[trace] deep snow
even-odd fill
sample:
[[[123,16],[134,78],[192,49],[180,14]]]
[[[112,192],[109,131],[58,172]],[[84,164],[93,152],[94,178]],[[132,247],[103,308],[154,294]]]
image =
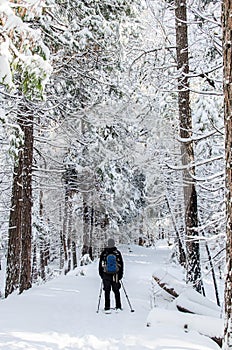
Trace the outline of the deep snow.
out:
[[[121,288],[123,311],[118,313],[114,311],[109,315],[104,314],[103,310],[104,304],[102,295],[99,313],[96,313],[100,288],[100,279],[98,275],[98,261],[86,266],[78,268],[67,275],[58,277],[41,286],[36,286],[20,295],[14,294],[0,301],[0,349],[9,350],[55,350],[59,349],[66,350],[72,349],[93,350],[119,350],[124,349],[143,350],[147,349],[162,350],[219,350],[219,346],[209,338],[199,334],[196,330],[184,329],[184,321],[180,322],[182,313],[175,310],[167,310],[167,303],[170,304],[170,300],[164,301],[152,282],[152,274],[154,270],[161,269],[171,270],[172,274],[180,275],[180,270],[170,263],[170,248],[165,244],[160,244],[156,247],[148,248],[136,246],[123,246],[119,247],[123,255],[125,266],[124,285],[135,313],[131,312],[125,295]],[[112,307],[114,307],[114,299],[112,294]]]

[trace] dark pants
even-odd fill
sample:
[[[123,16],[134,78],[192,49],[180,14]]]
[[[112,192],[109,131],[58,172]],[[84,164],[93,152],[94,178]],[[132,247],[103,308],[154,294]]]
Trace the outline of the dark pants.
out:
[[[111,287],[115,295],[115,305],[117,309],[121,309],[120,291],[121,286],[120,282],[116,282],[112,280],[114,279],[108,280],[110,279],[103,279],[103,288],[105,292],[105,310],[111,309],[110,308],[110,297]]]

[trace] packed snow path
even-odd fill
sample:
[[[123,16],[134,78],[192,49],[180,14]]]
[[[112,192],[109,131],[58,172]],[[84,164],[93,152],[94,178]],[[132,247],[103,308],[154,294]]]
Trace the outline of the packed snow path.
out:
[[[131,312],[123,290],[121,292],[123,311],[119,313],[113,312],[109,315],[104,314],[103,310],[104,304],[104,296],[102,295],[99,313],[96,313],[100,287],[100,279],[98,275],[98,261],[86,266],[77,269],[66,276],[59,277],[43,285],[31,289],[20,295],[12,295],[0,302],[0,350],[11,350],[68,350],[72,349],[93,350],[119,350],[123,349],[140,350],[148,349],[161,350],[215,350],[220,348],[212,340],[200,335],[196,332],[185,333],[183,329],[175,327],[175,320],[172,327],[158,324],[154,327],[147,327],[146,320],[151,307],[151,278],[153,270],[159,266],[164,268],[170,264],[170,252],[167,246],[160,245],[155,248],[146,248],[135,246],[124,246],[120,247],[125,263],[125,273],[123,281],[132,306],[136,312]],[[114,306],[114,299],[112,293],[112,306]]]

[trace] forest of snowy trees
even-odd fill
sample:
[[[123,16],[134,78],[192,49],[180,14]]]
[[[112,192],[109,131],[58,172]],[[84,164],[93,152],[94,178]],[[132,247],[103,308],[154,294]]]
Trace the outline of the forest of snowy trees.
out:
[[[231,170],[231,83],[232,79],[231,64],[232,3],[228,0],[89,0],[1,0],[0,5],[1,35],[0,40],[0,164],[0,267],[6,269],[4,298],[15,291],[22,292],[59,274],[65,274],[79,265],[98,257],[106,239],[113,236],[118,243],[133,242],[149,246],[164,237],[175,246],[176,259],[186,270],[186,281],[192,284],[197,291],[204,294],[204,274],[212,276],[218,306],[225,304],[225,350],[232,347],[231,293],[232,253],[231,231],[232,219],[231,196],[232,187]],[[227,274],[225,286],[225,302],[218,297],[218,280],[224,278],[225,270]],[[202,250],[207,259],[201,259]]]

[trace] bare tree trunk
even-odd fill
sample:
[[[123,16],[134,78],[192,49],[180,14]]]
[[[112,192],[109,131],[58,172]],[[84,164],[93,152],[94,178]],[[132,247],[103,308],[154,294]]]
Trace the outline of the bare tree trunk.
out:
[[[74,270],[77,266],[77,258],[76,247],[76,243],[73,239],[72,244],[72,258],[73,268]]]
[[[90,240],[91,221],[91,215],[89,203],[89,194],[87,193],[83,193],[83,239],[82,256],[86,255],[84,254],[89,254]]]
[[[65,272],[66,274],[68,259],[68,238],[67,240],[68,232],[68,204],[69,198],[68,191],[66,188],[65,192],[64,207],[63,225],[63,231],[61,235],[61,239],[63,243],[64,258]]]
[[[37,249],[36,242],[34,242],[33,246],[33,250],[32,267],[32,282],[36,282],[38,279],[38,275],[37,258]]]
[[[60,257],[59,266],[60,270],[62,270],[64,266],[64,257],[65,247],[65,243],[64,236],[62,230],[60,230]],[[59,223],[61,227],[62,221],[61,205],[61,203],[59,209]]]
[[[27,110],[25,115],[22,118],[22,129],[24,132],[24,144],[23,167],[23,182],[22,223],[22,234],[21,238],[22,242],[21,261],[21,270],[19,292],[21,293],[25,290],[31,288],[31,265],[32,231],[32,174],[33,152],[33,117],[30,111]]]
[[[67,252],[66,246],[65,237],[62,231],[60,231],[60,269],[62,270],[64,267],[65,262],[66,250]]]
[[[40,248],[39,246],[40,250],[40,276],[43,281],[47,280],[46,279],[45,268],[44,250],[44,243],[42,240],[40,243]]]
[[[9,221],[9,239],[8,246],[7,269],[6,285],[5,292],[6,297],[16,289],[19,287],[19,292],[21,293],[25,290],[31,287],[31,260],[32,254],[31,250],[32,240],[32,174],[33,152],[33,115],[29,109],[23,104],[21,107],[21,112],[18,116],[18,122],[24,134],[24,143],[19,153],[18,164],[15,166],[12,191],[11,210]]]
[[[231,15],[232,11],[232,0],[224,0],[223,3],[222,19],[223,35],[223,41],[224,77],[224,109],[225,131],[225,145],[226,167],[226,186],[227,190],[226,195],[226,208],[227,216],[226,220],[227,224],[226,229],[227,233],[226,256],[226,261],[227,271],[225,285],[225,324],[223,350],[228,350],[232,348],[232,271],[232,171],[231,167],[232,161],[232,70],[232,19]]]
[[[180,128],[180,136],[182,140],[181,151],[182,159],[182,163],[185,168],[183,172],[184,190],[185,214],[185,221],[187,241],[186,245],[188,258],[187,275],[187,280],[192,283],[197,291],[201,292],[201,276],[200,261],[199,242],[197,238],[198,234],[197,229],[198,224],[197,205],[197,195],[194,181],[191,175],[194,175],[195,170],[194,167],[187,169],[187,165],[191,165],[194,161],[193,145],[191,140],[192,134],[192,121],[190,105],[189,86],[188,76],[189,72],[188,43],[187,20],[186,0],[176,0],[175,3],[176,31],[176,42],[177,66],[179,74],[178,81],[178,99]]]
[[[68,208],[68,220],[67,224],[68,230],[67,234],[68,236],[67,240],[68,256],[67,270],[65,271],[66,273],[70,271],[71,270],[73,266],[72,265],[73,260],[72,259],[72,238],[73,240],[72,233],[72,206],[71,197],[69,197]]]

